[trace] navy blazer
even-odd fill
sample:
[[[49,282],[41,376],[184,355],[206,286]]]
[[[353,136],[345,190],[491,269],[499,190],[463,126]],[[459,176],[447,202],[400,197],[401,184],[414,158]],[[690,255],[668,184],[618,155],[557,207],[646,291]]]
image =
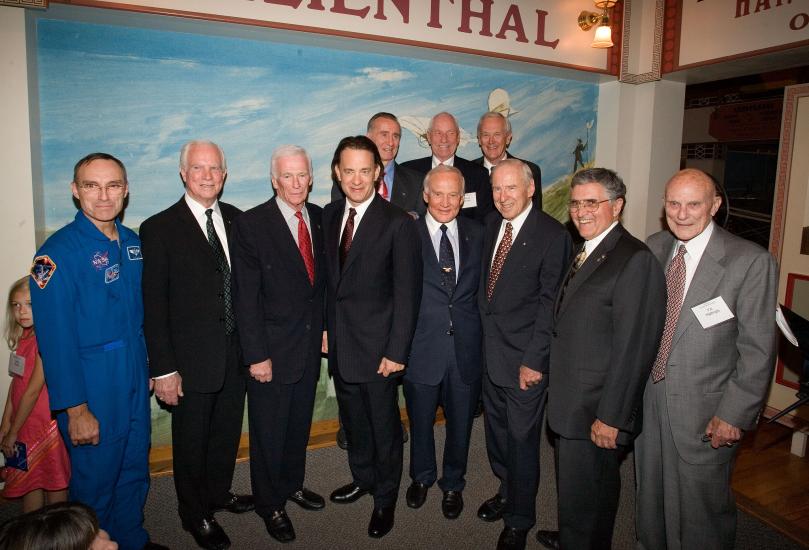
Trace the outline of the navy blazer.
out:
[[[238,322],[241,347],[245,364],[249,365],[271,359],[273,368],[273,380],[285,384],[298,383],[307,368],[319,368],[322,337],[326,278],[320,207],[309,203],[305,205],[309,215],[314,264],[314,284],[310,283],[302,256],[278,205],[278,197],[274,198],[245,212],[234,222],[230,240],[230,252],[233,280],[233,306]]]
[[[477,205],[472,207],[467,200],[461,211],[461,215],[483,222],[486,216],[494,210],[492,191],[488,171],[481,166],[456,155],[454,159],[454,166],[460,170],[465,180],[465,193],[475,193]],[[432,156],[411,160],[401,164],[425,176],[432,168]]]
[[[389,203],[376,194],[355,231],[351,248],[341,271],[339,259],[339,247],[342,219],[347,203],[346,198],[327,205],[323,212],[323,221],[327,268],[327,319],[329,346],[329,369],[331,373],[338,372],[347,383],[370,383],[385,379],[377,372],[382,357],[403,364],[407,362],[418,312],[421,293],[422,271],[420,241],[412,218],[399,208]],[[401,376],[401,372],[391,376]]]
[[[480,379],[482,370],[481,359],[481,324],[477,302],[483,241],[483,227],[474,220],[458,217],[459,261],[457,283],[451,296],[441,282],[441,272],[425,219],[419,219],[416,223],[422,246],[423,272],[422,298],[405,379],[418,384],[437,385],[443,379],[447,364],[448,354],[454,350],[455,358],[461,377],[467,385]],[[447,335],[451,325],[455,336]]]

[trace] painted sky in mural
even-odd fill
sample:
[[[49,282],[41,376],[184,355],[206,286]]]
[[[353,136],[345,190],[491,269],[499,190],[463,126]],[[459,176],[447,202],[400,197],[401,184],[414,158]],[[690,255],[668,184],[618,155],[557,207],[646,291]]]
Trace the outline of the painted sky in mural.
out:
[[[593,84],[483,68],[391,56],[217,36],[41,19],[37,26],[42,166],[47,230],[55,230],[76,214],[68,189],[74,162],[89,152],[104,151],[118,156],[127,165],[131,196],[124,223],[136,228],[145,218],[175,202],[183,192],[177,166],[179,147],[190,138],[216,140],[227,153],[229,173],[223,199],[245,209],[270,198],[269,157],[275,147],[288,142],[304,146],[312,156],[315,178],[311,200],[321,205],[328,202],[331,185],[329,167],[335,146],[342,136],[364,133],[368,117],[378,111],[391,111],[407,121],[398,158],[399,162],[430,154],[413,131],[433,114],[446,109],[456,115],[465,133],[458,155],[471,160],[481,154],[475,138],[477,119],[488,107],[490,92],[499,88],[507,92],[514,140],[511,152],[541,165],[545,187],[571,171],[576,138],[589,139],[587,155],[595,149],[597,86]]]

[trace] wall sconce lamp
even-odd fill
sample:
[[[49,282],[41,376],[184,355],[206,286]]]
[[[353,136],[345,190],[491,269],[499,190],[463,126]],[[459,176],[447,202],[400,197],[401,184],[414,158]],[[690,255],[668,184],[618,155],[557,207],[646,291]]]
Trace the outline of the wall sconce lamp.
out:
[[[607,10],[613,7],[617,2],[617,0],[594,0],[595,8],[602,10],[601,13],[585,11],[581,12],[578,17],[578,25],[584,31],[590,30],[593,26],[597,26],[594,39],[590,47],[597,48],[609,48],[613,46],[611,35],[611,29],[609,25],[609,17]]]

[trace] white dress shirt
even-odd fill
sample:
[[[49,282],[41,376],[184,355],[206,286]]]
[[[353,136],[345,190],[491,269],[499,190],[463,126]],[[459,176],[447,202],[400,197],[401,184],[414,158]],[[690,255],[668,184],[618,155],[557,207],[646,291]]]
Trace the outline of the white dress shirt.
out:
[[[440,161],[434,154],[432,157],[432,168],[434,168],[440,165],[450,166],[454,166],[454,161],[455,155],[444,161]]]
[[[230,266],[229,247],[223,217],[222,217],[218,201],[215,201],[212,206],[206,207],[200,204],[186,193],[184,197],[186,202],[199,225],[207,241],[207,216],[205,212],[209,208],[213,210],[212,218],[215,231],[222,245],[228,263]]]
[[[530,212],[533,204],[529,202],[524,211],[511,220],[502,219],[501,224],[495,244],[495,245],[492,251],[492,256],[490,259],[490,267],[494,260],[496,253],[505,231],[506,223],[510,221],[512,225],[512,245],[516,240],[520,230]]]
[[[686,275],[685,288],[683,294],[683,300],[687,293],[696,270],[713,232],[714,227],[714,223],[712,220],[700,234],[686,242],[676,241],[670,256],[670,260],[675,256],[680,245],[685,245],[686,251],[684,258],[686,269]]]
[[[352,206],[350,202],[346,198],[346,205],[342,219],[339,236],[341,240],[343,233],[349,214],[349,208],[353,208],[357,211],[354,220],[354,231],[352,235],[352,240],[364,215],[377,192],[373,192],[368,199],[356,206]]]

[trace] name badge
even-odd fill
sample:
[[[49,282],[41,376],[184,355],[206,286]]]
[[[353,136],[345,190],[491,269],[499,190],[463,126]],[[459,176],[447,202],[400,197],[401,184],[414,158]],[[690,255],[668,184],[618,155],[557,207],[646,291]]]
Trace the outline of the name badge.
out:
[[[720,296],[698,305],[691,308],[703,328],[706,329],[725,321],[734,318],[734,314],[731,311],[722,297]]]
[[[473,208],[477,206],[476,192],[466,192],[464,196],[463,208]]]
[[[18,354],[12,352],[9,358],[9,362],[8,371],[10,375],[14,375],[22,377],[24,375],[25,363],[25,357],[17,355]]]

